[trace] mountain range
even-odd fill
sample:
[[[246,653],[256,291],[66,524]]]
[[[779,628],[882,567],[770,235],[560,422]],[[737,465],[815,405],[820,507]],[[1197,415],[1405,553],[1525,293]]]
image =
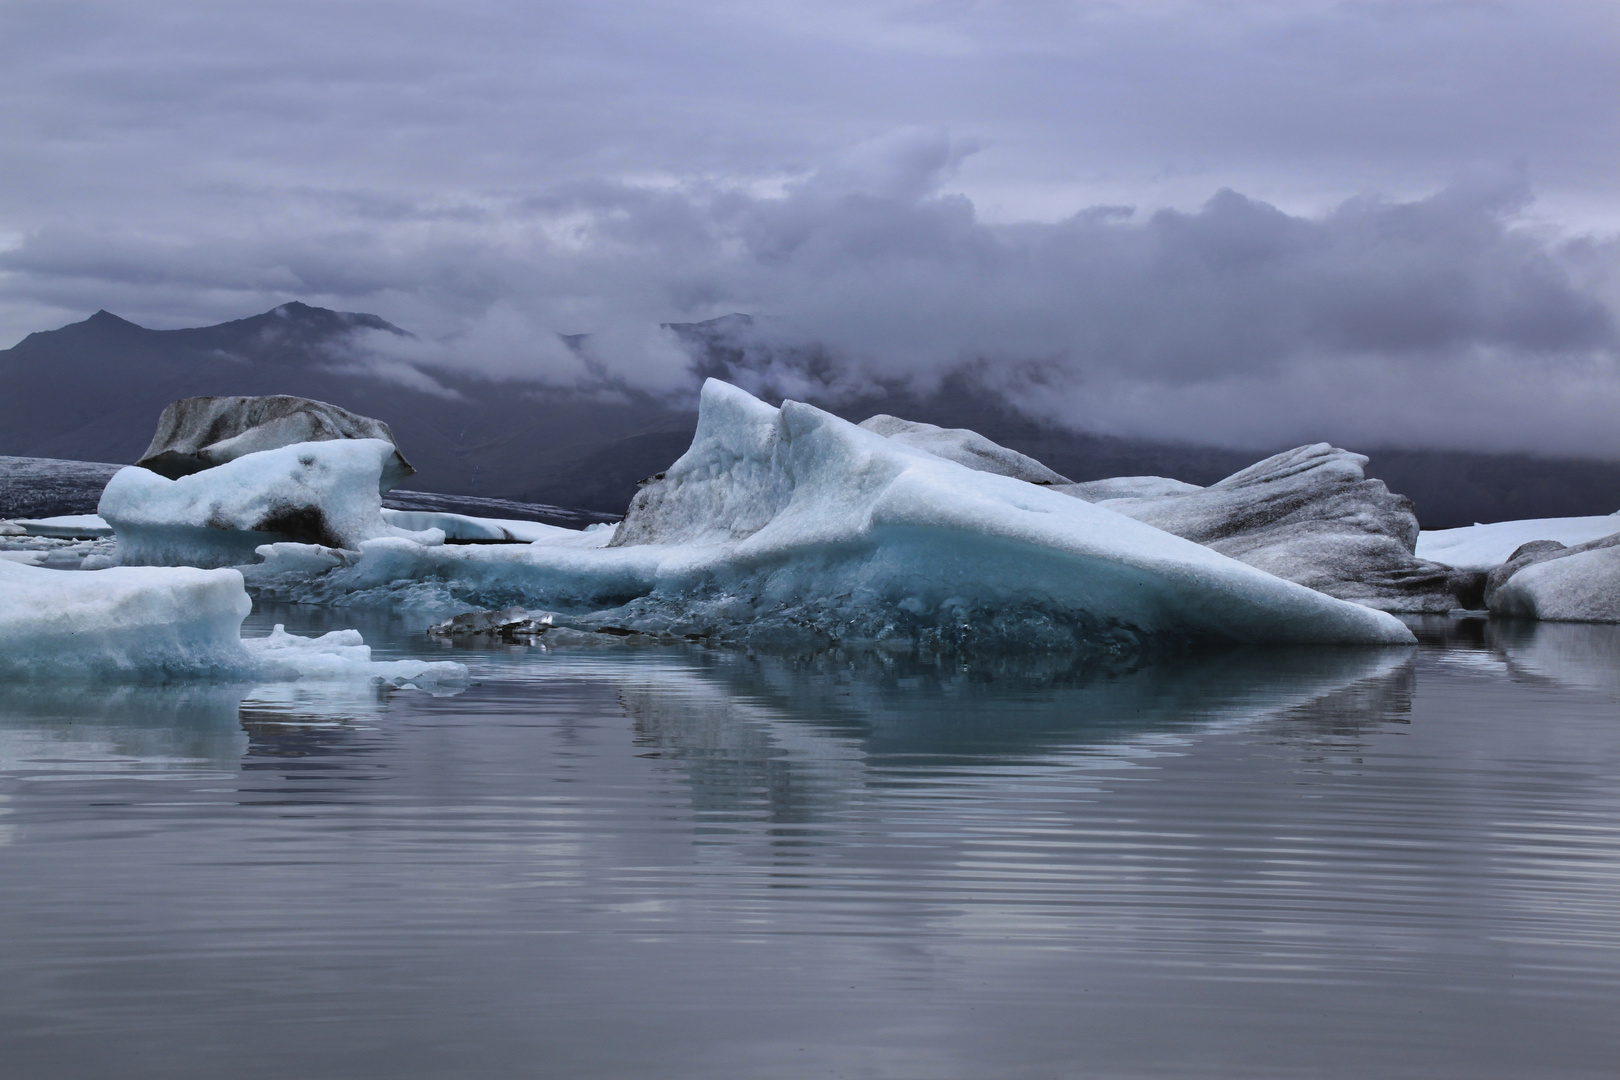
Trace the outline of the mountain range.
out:
[[[373,315],[332,311],[294,302],[249,318],[193,329],[152,330],[104,311],[59,329],[35,333],[0,354],[0,455],[131,463],[147,448],[161,409],[176,398],[203,395],[291,394],[319,399],[387,422],[418,473],[408,485],[415,489],[622,513],[640,478],[665,468],[687,447],[696,420],[688,399],[672,401],[621,386],[570,392],[439,371],[431,378],[404,378],[356,363],[346,343],[358,329],[408,336],[407,332]],[[1368,472],[1414,500],[1425,528],[1516,518],[1608,514],[1620,508],[1620,463],[1455,451],[1354,448],[1371,456]],[[1269,453],[1138,440],[1067,431],[1030,420],[963,376],[922,397],[897,388],[856,400],[819,404],[856,422],[879,411],[949,427],[967,427],[1033,457],[1077,481],[1124,475],[1159,474],[1199,484],[1209,484]],[[692,351],[694,374],[734,374],[743,357],[728,354],[720,321],[673,326]]]

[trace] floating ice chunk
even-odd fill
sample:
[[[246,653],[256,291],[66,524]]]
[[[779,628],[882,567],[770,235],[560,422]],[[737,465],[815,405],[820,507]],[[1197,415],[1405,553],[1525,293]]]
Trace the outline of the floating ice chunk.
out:
[[[195,473],[253,453],[309,442],[348,439],[379,440],[390,443],[391,452],[379,473],[379,491],[386,492],[415,471],[399,452],[388,424],[320,401],[285,395],[255,397],[239,396],[186,398],[172,403],[162,412],[152,443],[137,464],[171,479]]]
[[[373,662],[358,632],[349,629],[311,640],[286,634],[243,642],[239,627],[252,607],[240,573],[234,569],[160,568],[111,568],[91,574],[67,573],[0,560],[0,677],[34,680],[79,676],[269,680],[297,678],[358,678],[422,685],[466,682],[466,667],[455,663],[408,660]]]
[[[1489,570],[1505,562],[1522,545],[1539,540],[1551,540],[1570,546],[1586,543],[1620,532],[1620,514],[1602,516],[1515,520],[1443,530],[1426,530],[1419,535],[1416,546],[1416,556],[1462,569]]]
[[[0,560],[0,673],[12,677],[53,678],[65,673],[219,677],[250,674],[251,660],[240,642],[239,627],[251,607],[238,572],[226,569],[158,568],[111,568],[91,574],[67,573]]]
[[[427,543],[444,540],[437,531],[414,533],[390,525],[383,519],[378,479],[395,452],[391,443],[376,439],[345,439],[297,444],[250,454],[174,481],[137,466],[117,472],[103,493],[98,512],[115,528],[123,565],[185,565],[211,567],[252,563],[258,546],[282,540],[352,549],[365,539],[399,535]]]
[[[981,472],[864,430],[810,406],[789,401],[779,410],[712,379],[704,386],[698,429],[690,449],[660,480],[643,487],[606,548],[548,541],[525,546],[425,547],[400,538],[365,541],[353,562],[328,571],[306,586],[312,596],[367,592],[392,599],[436,585],[443,600],[461,606],[532,605],[638,631],[729,637],[912,641],[949,647],[1129,648],[1155,638],[1277,643],[1409,643],[1412,634],[1391,616],[1327,597],[1121,515],[1013,478]]]
[[[357,630],[332,631],[318,637],[308,638],[287,633],[284,624],[276,624],[268,637],[243,639],[242,643],[258,663],[263,675],[322,680],[362,678],[399,685],[408,683],[420,686],[466,683],[469,676],[466,666],[456,662],[411,660],[371,661],[371,649]]]
[[[878,414],[862,422],[859,427],[897,442],[961,464],[973,470],[1011,477],[1042,485],[1067,485],[1070,481],[1035,459],[996,443],[976,432],[966,429],[946,429],[931,424],[909,421],[885,414]]]

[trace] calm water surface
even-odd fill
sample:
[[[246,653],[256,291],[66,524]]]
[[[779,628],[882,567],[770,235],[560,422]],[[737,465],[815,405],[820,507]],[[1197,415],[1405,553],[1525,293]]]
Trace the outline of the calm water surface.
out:
[[[1035,661],[936,666],[870,655],[797,659],[700,649],[456,650],[478,682],[455,696],[355,687],[0,687],[0,1074],[9,1080],[86,1077],[504,1078],[1613,1077],[1620,1070],[1620,634],[1615,628],[1429,621],[1418,649],[1232,653],[1106,675]],[[253,616],[249,632],[359,625],[382,655],[438,654],[412,627],[290,607]]]

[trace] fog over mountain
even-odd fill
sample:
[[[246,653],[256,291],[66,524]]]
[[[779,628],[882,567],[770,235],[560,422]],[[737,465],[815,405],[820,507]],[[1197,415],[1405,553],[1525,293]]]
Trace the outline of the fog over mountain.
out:
[[[695,421],[692,397],[683,389],[655,395],[600,375],[570,388],[442,370],[433,378],[396,360],[378,360],[377,341],[392,340],[398,353],[435,348],[374,315],[330,311],[294,302],[246,319],[193,329],[147,329],[105,311],[60,329],[36,333],[0,355],[0,454],[131,463],[146,450],[162,407],[182,396],[289,393],[324,400],[388,422],[417,471],[409,486],[447,494],[505,498],[622,514],[640,479],[666,468],[687,448]],[[797,394],[855,421],[884,411],[950,427],[970,427],[1079,481],[1142,473],[1208,484],[1283,446],[1249,450],[1080,432],[1033,418],[984,380],[985,368],[956,371],[925,392],[909,381],[837,386],[837,369],[822,350],[775,348],[754,368],[757,320],[741,315],[664,328],[688,360],[683,387],[710,373],[748,384],[775,402],[783,382],[798,377]],[[1484,520],[1609,513],[1620,506],[1620,463],[1455,451],[1373,449],[1372,472],[1415,500],[1423,523],[1444,528]],[[556,343],[588,371],[595,367],[589,339],[572,338]],[[80,512],[93,508],[94,492],[86,491]]]
[[[1039,428],[1251,451],[1322,439],[1353,446],[1620,458],[1620,201],[1611,182],[1620,161],[1620,8],[1583,2],[1030,3],[627,3],[620,5],[407,2],[262,5],[166,0],[141,7],[87,1],[9,4],[0,24],[0,345],[107,310],[155,331],[228,323],[292,302],[377,315],[323,345],[319,368],[441,400],[683,402],[707,372],[759,391],[848,407],[882,399],[929,401],[969,384]],[[700,336],[669,329],[732,316]]]

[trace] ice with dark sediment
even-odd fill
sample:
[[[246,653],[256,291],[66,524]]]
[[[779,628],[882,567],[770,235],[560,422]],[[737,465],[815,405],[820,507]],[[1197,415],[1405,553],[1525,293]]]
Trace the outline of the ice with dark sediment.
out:
[[[1523,546],[1507,563],[1491,572],[1487,593],[1490,611],[1501,615],[1562,622],[1620,622],[1620,532],[1585,543],[1567,547],[1555,541],[1541,541]]]
[[[415,472],[400,452],[388,424],[321,401],[287,395],[196,397],[178,400],[163,409],[151,444],[136,464],[172,479],[215,467],[249,454],[302,443],[335,440],[362,439],[387,441],[393,452],[378,477],[384,493]]]
[[[1366,457],[1319,442],[1274,455],[1203,489],[1152,496],[1103,500],[1098,504],[1203,544],[1259,568],[1333,596],[1390,611],[1439,613],[1461,606],[1478,606],[1470,594],[1478,589],[1473,576],[1414,555],[1420,528],[1411,502],[1365,474]]]
[[[293,541],[354,550],[363,541],[380,537],[407,537],[425,543],[443,542],[442,531],[414,531],[393,526],[384,519],[378,482],[396,453],[391,442],[375,439],[340,439],[296,444],[257,452],[173,480],[136,465],[122,470],[105,486],[98,513],[116,532],[119,562],[127,566],[146,565],[216,567],[255,562],[255,548],[268,543]]]

